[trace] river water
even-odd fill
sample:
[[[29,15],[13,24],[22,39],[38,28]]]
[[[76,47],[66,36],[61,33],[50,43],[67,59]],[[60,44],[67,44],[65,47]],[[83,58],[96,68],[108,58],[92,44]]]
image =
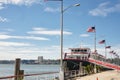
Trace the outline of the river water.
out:
[[[24,74],[32,74],[36,73],[34,74],[38,73],[49,72],[54,72],[59,71],[60,66],[58,65],[42,65],[38,64],[40,65],[36,64],[32,64],[34,65],[28,64],[21,64],[21,70],[24,70]],[[10,76],[14,75],[15,64],[0,64],[0,77]]]

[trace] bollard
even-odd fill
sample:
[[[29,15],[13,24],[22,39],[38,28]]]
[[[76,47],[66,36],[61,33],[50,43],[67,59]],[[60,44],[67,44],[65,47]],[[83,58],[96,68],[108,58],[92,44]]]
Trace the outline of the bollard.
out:
[[[23,80],[24,78],[24,70],[20,70],[20,65],[21,59],[19,58],[17,58],[15,62],[15,75],[14,80]]]
[[[19,58],[17,58],[15,62],[15,74],[14,74],[15,76],[14,80],[18,80],[19,73],[20,69],[20,63],[21,59]]]
[[[24,70],[19,70],[19,80],[23,80],[24,78]]]

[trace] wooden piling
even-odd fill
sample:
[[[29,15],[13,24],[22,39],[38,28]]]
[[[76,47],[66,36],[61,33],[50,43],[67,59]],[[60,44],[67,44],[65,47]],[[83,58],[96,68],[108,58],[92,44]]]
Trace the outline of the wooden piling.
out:
[[[20,58],[17,58],[15,62],[15,76],[14,80],[23,80],[24,78],[24,70],[20,70],[20,66],[21,60]]]
[[[23,80],[24,78],[24,70],[19,70],[19,80]]]
[[[13,79],[15,80],[18,80],[19,73],[20,69],[20,65],[21,59],[19,58],[17,58],[15,62],[15,71],[14,75],[17,76]]]

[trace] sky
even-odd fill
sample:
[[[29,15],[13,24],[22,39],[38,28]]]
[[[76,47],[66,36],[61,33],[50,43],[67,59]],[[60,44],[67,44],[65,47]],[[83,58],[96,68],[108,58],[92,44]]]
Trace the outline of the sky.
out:
[[[56,1],[32,0],[0,0],[0,60],[14,60],[15,58],[28,59],[37,59],[38,56],[43,56],[45,60],[46,59],[59,59],[60,57],[60,14],[61,16],[60,9],[61,5],[60,1]],[[108,53],[110,50],[114,50],[119,56],[120,50],[120,19],[120,0],[63,0],[64,4],[63,5],[65,12],[64,10],[63,16],[64,14],[63,21],[63,34],[64,32],[63,45],[64,51],[62,52],[69,52],[69,48],[86,47],[90,47],[92,52],[94,49],[94,33],[88,33],[86,30],[90,27],[95,26],[96,30],[96,45],[98,53],[104,55],[104,44],[97,43],[101,40],[106,40],[106,45],[111,46],[111,49],[107,49],[107,56],[110,57],[109,53]],[[76,7],[71,5],[78,4],[78,3],[81,5]]]

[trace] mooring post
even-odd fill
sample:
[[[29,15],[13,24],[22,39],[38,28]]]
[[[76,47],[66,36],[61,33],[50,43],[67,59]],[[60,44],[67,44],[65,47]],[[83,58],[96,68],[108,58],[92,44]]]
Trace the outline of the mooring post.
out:
[[[17,58],[15,62],[15,74],[14,72],[15,76],[14,80],[18,80],[19,76],[20,66],[21,59],[19,58]]]
[[[23,80],[24,78],[24,70],[19,70],[19,80]]]

